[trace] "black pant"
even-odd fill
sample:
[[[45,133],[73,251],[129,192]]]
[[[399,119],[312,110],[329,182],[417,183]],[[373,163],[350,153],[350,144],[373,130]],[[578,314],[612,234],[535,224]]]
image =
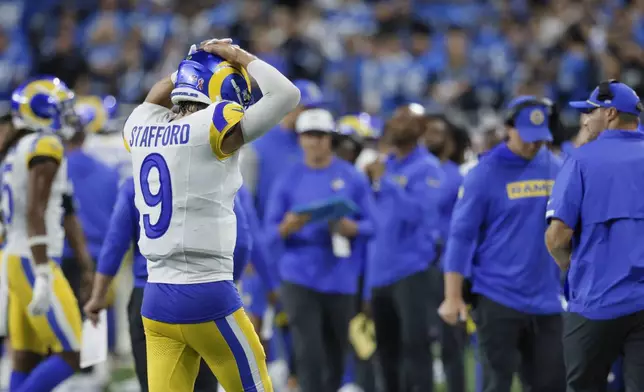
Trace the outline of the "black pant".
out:
[[[134,288],[132,292],[128,306],[128,312],[129,326],[131,342],[135,364],[135,370],[142,392],[148,392],[147,369],[145,332],[141,315],[141,310],[144,288]],[[202,359],[200,369],[195,383],[194,392],[217,392],[217,381],[212,372]]]
[[[432,333],[439,341],[441,350],[441,358],[446,376],[447,392],[465,392],[466,379],[465,378],[465,348],[467,344],[467,332],[464,324],[455,326],[452,326],[444,322],[438,315],[438,309],[444,298],[444,282],[443,273],[439,266],[436,265],[431,267],[429,272],[431,281],[430,286],[431,294],[428,300],[430,307],[430,326]]]
[[[372,309],[375,326],[378,351],[380,373],[386,392],[431,392],[433,388],[433,374],[432,357],[430,349],[429,326],[429,305],[427,301],[430,295],[429,287],[430,283],[429,272],[426,270],[407,277],[391,285],[375,288],[372,293]]]
[[[82,300],[80,295],[81,283],[81,278],[82,272],[80,267],[76,258],[63,258],[61,261],[61,269],[70,286],[74,295],[77,300],[77,302],[81,315],[83,315],[83,309],[82,309],[85,304]],[[80,370],[81,373],[87,374],[91,374],[93,371],[93,367],[89,367]]]
[[[562,321],[560,315],[534,315],[526,314],[505,306],[480,295],[476,297],[473,317],[477,325],[480,359],[483,369],[483,392],[510,392],[514,374],[518,370],[523,386],[525,392],[565,392],[565,373],[563,360],[562,335]]]
[[[78,263],[75,258],[63,258],[61,261],[61,269],[71,288],[77,300],[82,313],[82,308],[85,304],[81,302],[80,294],[81,282],[81,278],[82,272]]]
[[[636,313],[610,320],[591,320],[574,313],[566,313],[564,317],[564,334],[563,339],[568,392],[605,392],[607,387],[607,377],[613,364],[620,354],[623,355],[623,369],[625,385],[627,392],[644,391],[644,310]]]
[[[340,388],[345,367],[345,361],[348,350],[348,328],[350,319],[354,313],[354,300],[352,295],[320,293],[296,284],[284,283],[282,287],[282,298],[289,320],[289,326],[292,333],[293,343],[297,365],[297,378],[302,392],[335,392]]]

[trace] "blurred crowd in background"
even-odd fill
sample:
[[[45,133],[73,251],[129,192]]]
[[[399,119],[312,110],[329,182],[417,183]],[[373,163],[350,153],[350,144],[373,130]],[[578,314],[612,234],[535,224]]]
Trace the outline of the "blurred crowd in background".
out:
[[[565,107],[567,101],[584,99],[600,79],[619,78],[644,96],[644,0],[273,0],[0,0],[0,100],[6,109],[11,90],[29,74],[56,74],[80,95],[113,94],[121,103],[137,103],[160,76],[171,73],[185,54],[185,47],[206,37],[230,37],[295,80],[301,78],[317,82],[333,103],[333,110],[337,115],[362,111],[387,115],[400,103],[417,102],[429,108],[449,108],[449,114],[473,132],[494,123],[494,111],[516,94],[544,95],[563,106],[562,121],[573,129],[579,117]]]

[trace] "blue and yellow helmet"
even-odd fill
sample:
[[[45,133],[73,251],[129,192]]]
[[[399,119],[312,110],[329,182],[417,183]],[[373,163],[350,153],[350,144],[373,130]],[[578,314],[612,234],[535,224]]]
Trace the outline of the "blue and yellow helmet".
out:
[[[13,120],[16,128],[37,131],[48,131],[58,133],[69,138],[76,130],[78,123],[78,117],[74,110],[74,93],[60,79],[50,76],[45,76],[26,81],[13,91],[11,99]]]
[[[174,88],[171,94],[171,99],[174,104],[184,101],[200,102],[208,105],[217,101],[226,100],[239,103],[242,107],[246,108],[252,104],[251,85],[250,79],[245,69],[241,67],[237,67],[217,56],[199,49],[180,63]]]
[[[75,109],[85,130],[93,133],[108,132],[117,130],[114,124],[117,118],[118,104],[115,97],[111,96],[99,97],[101,96],[79,96],[76,100]]]
[[[356,115],[347,115],[340,118],[337,123],[337,130],[339,134],[350,136],[356,136],[362,140],[377,139],[382,135],[383,121],[378,117],[373,116],[366,113],[361,113]]]

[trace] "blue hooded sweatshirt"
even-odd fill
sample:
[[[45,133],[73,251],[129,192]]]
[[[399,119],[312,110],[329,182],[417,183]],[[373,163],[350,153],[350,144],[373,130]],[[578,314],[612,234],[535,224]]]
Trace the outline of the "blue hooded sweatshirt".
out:
[[[561,160],[543,147],[532,160],[527,160],[515,154],[503,143],[481,158],[478,164],[465,177],[453,214],[444,262],[444,272],[455,272],[470,278],[473,292],[484,296],[500,304],[528,314],[555,314],[561,312],[559,270],[546,248],[544,238],[546,223],[543,218],[554,181],[561,164]]]

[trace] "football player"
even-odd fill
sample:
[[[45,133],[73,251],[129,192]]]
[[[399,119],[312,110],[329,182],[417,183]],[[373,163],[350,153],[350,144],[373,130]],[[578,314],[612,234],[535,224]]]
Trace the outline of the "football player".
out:
[[[10,384],[10,391],[27,392],[50,391],[57,385],[72,375],[79,367],[81,319],[76,299],[58,264],[63,250],[63,239],[66,234],[83,269],[85,282],[91,283],[92,264],[79,223],[75,216],[61,138],[69,138],[81,129],[73,108],[74,93],[61,81],[53,76],[27,81],[12,93],[12,105],[15,133],[10,137],[2,167],[3,177],[2,190],[3,212],[7,233],[6,247],[2,259],[2,278],[8,282],[9,300],[9,333],[13,356],[13,368]],[[53,354],[42,360],[49,353]]]
[[[135,108],[126,123],[124,131],[125,146],[131,151],[135,190],[135,202],[140,214],[139,248],[148,261],[149,276],[144,295],[142,313],[146,335],[149,391],[154,392],[192,391],[201,357],[207,362],[226,391],[237,392],[249,390],[272,391],[261,343],[242,307],[240,296],[233,282],[233,254],[236,238],[236,219],[233,209],[233,199],[242,182],[239,166],[239,148],[261,136],[275,125],[299,103],[300,91],[276,69],[226,40],[211,40],[181,62],[177,72],[159,82],[152,88],[143,104]],[[255,79],[263,93],[262,100],[252,105],[250,76]],[[170,109],[173,104],[178,106],[176,113]]]
[[[132,175],[131,170],[131,159],[129,153],[123,147],[123,143],[120,128],[123,122],[119,122],[118,113],[118,103],[115,97],[111,96],[100,97],[98,96],[83,96],[77,98],[75,108],[77,113],[85,125],[85,129],[87,133],[85,140],[83,144],[83,149],[89,154],[111,167],[115,168],[119,171],[121,182]]]

